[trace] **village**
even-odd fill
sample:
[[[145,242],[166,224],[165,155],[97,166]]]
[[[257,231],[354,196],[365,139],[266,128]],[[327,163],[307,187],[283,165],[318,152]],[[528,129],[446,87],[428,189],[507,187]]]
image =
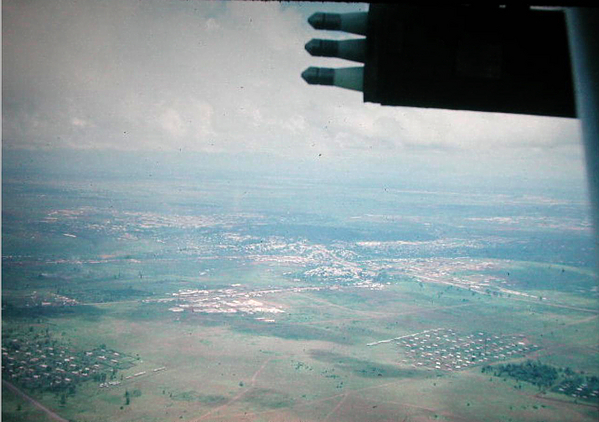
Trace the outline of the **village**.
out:
[[[43,335],[30,334],[24,338],[5,338],[2,347],[2,367],[3,379],[20,386],[30,389],[59,392],[65,390],[73,390],[79,382],[93,381],[108,385],[118,385],[117,375],[118,371],[131,368],[137,363],[135,358],[108,348],[104,345],[92,350],[84,351],[76,351],[71,348],[52,339],[49,334]]]
[[[571,397],[585,399],[590,399],[596,401],[599,396],[599,378],[595,376],[587,376],[586,379],[579,376],[564,380],[554,388],[554,391],[571,396]]]
[[[449,371],[449,372],[463,370],[476,365],[497,361],[501,361],[525,356],[539,349],[537,345],[529,343],[524,335],[497,336],[482,332],[463,334],[448,328],[436,328],[416,333],[370,343],[366,346],[374,346],[385,343],[394,343],[398,345],[406,357],[400,361],[405,364],[410,364],[416,368],[425,368],[430,370]]]
[[[34,291],[19,298],[14,298],[13,303],[27,308],[42,307],[58,307],[75,306],[80,304],[77,300],[60,294],[49,292],[42,292]],[[40,274],[40,278],[44,275]]]

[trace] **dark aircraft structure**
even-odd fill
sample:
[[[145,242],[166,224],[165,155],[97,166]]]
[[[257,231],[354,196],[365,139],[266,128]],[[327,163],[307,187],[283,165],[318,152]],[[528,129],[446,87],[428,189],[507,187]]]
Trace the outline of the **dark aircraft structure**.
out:
[[[363,101],[390,106],[418,107],[538,115],[580,119],[585,147],[587,173],[597,244],[599,224],[599,9],[557,5],[477,5],[469,4],[440,6],[406,2],[399,4],[371,4],[368,12],[340,14],[316,13],[307,20],[314,29],[343,31],[363,37],[340,41],[313,39],[306,44],[306,50],[313,56],[336,57],[364,64],[342,68],[308,68],[300,76],[311,85],[331,85],[363,92]]]

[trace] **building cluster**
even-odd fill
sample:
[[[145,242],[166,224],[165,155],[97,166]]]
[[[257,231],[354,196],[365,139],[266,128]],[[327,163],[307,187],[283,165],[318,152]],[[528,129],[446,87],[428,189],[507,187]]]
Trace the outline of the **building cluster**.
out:
[[[527,231],[532,228],[539,229],[553,229],[562,231],[585,232],[592,233],[592,223],[587,219],[573,218],[560,215],[559,217],[539,216],[521,216],[499,217],[472,217],[464,219],[467,221],[482,223],[487,226],[491,225],[496,226],[510,227],[510,229],[526,228]],[[563,205],[562,201],[546,198],[537,198],[544,204],[558,205]]]
[[[21,386],[32,389],[36,388],[53,391],[65,389],[80,382],[91,380],[106,382],[107,377],[114,376],[117,370],[126,369],[134,365],[134,359],[110,349],[100,348],[89,351],[81,351],[77,352],[65,346],[41,338],[33,339],[19,339],[15,338],[4,341],[2,349],[2,378]]]
[[[77,300],[62,295],[56,294],[50,294],[46,300],[41,302],[41,306],[74,306],[80,304]]]
[[[501,264],[492,260],[482,260],[470,258],[420,258],[416,259],[397,259],[389,260],[385,270],[397,271],[423,283],[433,283],[467,290],[474,293],[508,297],[517,297],[535,300],[543,299],[541,297],[517,290],[518,286],[516,281],[505,277],[491,274],[500,272],[505,264],[505,259]]]
[[[128,382],[126,380],[134,379],[140,377],[147,375],[149,373],[146,371],[141,371],[134,374],[126,376],[124,379],[124,382]],[[102,383],[98,386],[101,388],[107,388],[120,385],[123,381],[110,381],[108,382]],[[160,367],[152,370],[152,373],[160,372],[165,370],[168,368],[164,367]]]
[[[100,383],[99,386],[101,388],[105,388],[109,387],[116,386],[120,385],[122,383],[119,381],[108,381],[110,382]]]
[[[181,290],[174,294],[176,306],[169,309],[173,312],[180,312],[189,311],[195,313],[239,313],[252,315],[258,313],[266,313],[275,314],[285,312],[280,307],[257,300],[254,298],[270,294],[275,293],[283,289],[273,289],[254,291],[241,291],[236,288],[230,288],[226,289],[205,290],[191,289]]]
[[[52,293],[34,291],[25,296],[20,300],[15,300],[13,302],[25,307],[59,307],[80,305],[78,301],[63,295]],[[47,274],[41,273],[39,277],[43,278]]]
[[[237,300],[239,299],[226,300],[226,298],[215,297],[211,300],[202,300],[195,302],[192,304],[180,304],[176,307],[170,309],[174,312],[181,312],[187,308],[196,313],[240,313],[252,315],[258,313],[271,313],[275,314],[284,312],[285,311],[276,306],[270,306],[266,305],[262,302],[253,299]]]
[[[175,305],[168,310],[175,313],[188,312],[209,314],[213,313],[230,314],[237,313],[250,315],[259,314],[277,314],[285,312],[281,306],[255,299],[267,296],[278,295],[288,293],[299,293],[311,291],[334,290],[353,288],[362,288],[372,290],[382,290],[385,285],[369,281],[359,281],[346,286],[330,285],[308,286],[285,288],[275,288],[259,290],[246,290],[239,284],[233,284],[232,288],[208,290],[194,289],[184,289],[172,294],[172,298],[148,299],[143,302],[169,302]],[[261,317],[256,319],[274,323],[272,319]]]
[[[560,393],[570,395],[571,397],[585,399],[591,399],[596,401],[599,397],[599,378],[594,376],[583,379],[568,379],[561,382],[554,390]]]
[[[410,259],[428,255],[429,256],[438,255],[448,251],[469,248],[476,249],[482,247],[486,241],[479,239],[441,238],[443,239],[423,240],[417,240],[409,241],[405,240],[383,241],[363,241],[352,244],[346,246],[353,249],[361,255],[373,255],[383,257],[391,257],[402,256]]]
[[[438,328],[404,336],[393,339],[403,350],[407,358],[402,360],[403,363],[410,363],[415,367],[420,367],[434,370],[451,371],[458,371],[476,365],[522,357],[540,348],[536,345],[530,344],[523,335],[498,336],[482,332],[467,334],[461,334],[451,329]]]
[[[337,264],[321,266],[305,271],[304,276],[310,279],[315,278],[320,279],[324,279],[327,281],[333,281],[337,280],[358,282],[367,280],[376,277],[376,273],[372,271],[364,269],[355,264],[349,265],[346,263],[342,264]]]
[[[425,258],[421,259],[414,259],[400,260],[401,268],[404,273],[424,283],[429,282],[447,285],[470,290],[480,293],[484,293],[487,289],[492,288],[496,285],[509,285],[508,281],[495,276],[487,275],[485,273],[490,270],[498,270],[499,268],[497,263],[491,260],[482,260],[459,258]]]

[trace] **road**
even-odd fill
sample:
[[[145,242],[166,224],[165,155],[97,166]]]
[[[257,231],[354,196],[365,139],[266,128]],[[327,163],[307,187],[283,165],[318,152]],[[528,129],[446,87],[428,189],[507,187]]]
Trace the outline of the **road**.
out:
[[[61,422],[69,422],[67,419],[63,418],[53,411],[46,407],[42,404],[28,395],[23,392],[12,384],[2,379],[2,383],[4,387],[10,390],[25,400],[31,403],[35,407],[43,412],[50,418],[56,421]]]
[[[271,357],[265,361],[257,371],[253,375],[249,387],[245,389],[236,395],[221,406],[218,407],[207,412],[194,421],[197,422],[204,419],[214,413],[222,410],[226,408],[230,405],[238,400],[246,394],[255,387],[256,381],[261,372],[272,359]]]

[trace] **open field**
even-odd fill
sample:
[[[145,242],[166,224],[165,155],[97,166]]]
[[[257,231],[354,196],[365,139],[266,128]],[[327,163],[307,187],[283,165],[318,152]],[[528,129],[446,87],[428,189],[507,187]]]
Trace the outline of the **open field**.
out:
[[[130,195],[124,184],[101,182],[103,189],[56,182],[7,184],[3,234],[3,379],[66,421],[288,421],[443,420],[448,421],[597,420],[599,403],[596,397],[576,397],[481,372],[481,366],[535,361],[587,375],[599,375],[599,317],[597,281],[588,255],[560,246],[559,237],[586,249],[589,240],[584,221],[575,219],[575,210],[559,210],[568,217],[566,226],[554,222],[556,211],[550,201],[534,219],[551,223],[534,225],[530,219],[489,220],[491,225],[510,225],[508,232],[483,224],[498,197],[469,197],[468,213],[437,216],[408,192],[393,192],[393,197],[406,208],[406,215],[379,215],[362,203],[352,214],[290,214],[284,210],[293,202],[284,189],[272,188],[263,194],[273,203],[269,212],[254,202],[230,209],[218,194],[218,183],[194,194],[198,204],[169,190],[169,184],[140,187]],[[17,392],[4,388],[3,420],[41,420],[50,417]],[[509,209],[530,212],[528,199],[514,197]],[[158,191],[181,204],[169,207],[156,199]],[[372,197],[368,190],[357,190],[358,202]],[[457,199],[433,197],[431,206]],[[370,207],[391,208],[379,201]],[[88,197],[85,205],[77,198]]]
[[[54,315],[35,325],[35,330],[49,329],[79,348],[92,347],[100,337],[106,346],[140,358],[133,368],[118,371],[126,377],[119,385],[102,388],[95,382],[84,383],[64,406],[56,395],[44,394],[39,399],[67,419],[91,421],[105,420],[106,413],[113,420],[240,420],[334,420],[339,417],[359,420],[367,415],[383,420],[399,416],[415,420],[438,417],[447,420],[470,420],[474,415],[487,414],[490,419],[542,417],[552,420],[593,420],[597,414],[596,403],[578,403],[563,395],[557,405],[539,394],[533,386],[518,391],[508,382],[486,379],[477,366],[448,373],[418,366],[418,359],[393,342],[367,347],[366,343],[437,328],[462,330],[464,319],[469,320],[468,329],[498,335],[519,335],[540,347],[514,357],[504,356],[501,361],[540,357],[542,361],[589,371],[597,368],[597,353],[588,347],[597,343],[598,322],[583,311],[561,310],[548,319],[544,312],[530,312],[531,304],[487,296],[468,300],[462,292],[438,296],[444,289],[432,284],[423,290],[415,283],[402,283],[382,290],[370,290],[348,287],[341,290],[275,294],[268,298],[286,310],[274,323],[257,320],[253,316],[232,314],[174,313],[163,304],[142,302],[105,304],[96,307],[103,311],[91,318]],[[563,320],[587,332],[583,343],[574,341],[575,335],[561,328]],[[125,391],[139,391],[123,409]],[[496,315],[505,313],[509,307],[511,318],[498,324]],[[14,328],[20,328],[26,322],[19,319]],[[127,379],[140,371],[146,374]],[[299,322],[293,314],[304,315]]]

